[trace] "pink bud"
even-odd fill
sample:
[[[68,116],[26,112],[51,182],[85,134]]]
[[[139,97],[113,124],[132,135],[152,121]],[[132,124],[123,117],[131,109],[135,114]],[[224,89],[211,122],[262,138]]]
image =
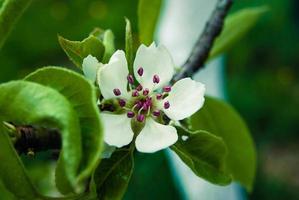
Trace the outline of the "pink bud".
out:
[[[153,78],[153,83],[159,83],[160,81],[160,79],[158,75],[154,75]]]
[[[135,115],[135,113],[131,111],[130,110],[127,114],[128,119],[129,118],[133,118]]]
[[[118,102],[121,107],[124,107],[126,105],[126,101],[122,99],[119,99]]]
[[[160,110],[155,110],[153,113],[153,115],[157,117],[160,116],[161,113]]]
[[[132,97],[136,97],[140,95],[139,94],[137,90],[134,90],[132,93]]]
[[[129,83],[130,84],[134,84],[134,80],[133,76],[129,74],[127,77],[127,79]]]
[[[170,107],[170,103],[167,101],[165,102],[164,103],[164,108],[167,109]]]
[[[141,91],[143,89],[142,85],[138,85],[136,88],[137,91]]]
[[[163,95],[159,93],[156,95],[157,100],[158,100],[162,99]]]
[[[171,86],[164,86],[163,89],[164,92],[170,92],[171,90]]]
[[[143,91],[143,95],[146,96],[149,94],[149,89],[145,88]]]
[[[142,67],[140,67],[137,71],[138,75],[141,76],[142,76],[144,71]]]
[[[137,117],[137,121],[142,122],[144,121],[145,117],[143,114],[139,114]]]
[[[113,91],[113,93],[117,96],[121,95],[121,91],[117,88],[116,87]]]

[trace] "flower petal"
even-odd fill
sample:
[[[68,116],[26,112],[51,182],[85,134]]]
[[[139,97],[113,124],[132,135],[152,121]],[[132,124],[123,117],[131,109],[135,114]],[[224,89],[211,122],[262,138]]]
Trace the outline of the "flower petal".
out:
[[[91,55],[88,55],[87,57],[83,59],[82,68],[84,74],[86,78],[92,81],[93,82],[95,82],[97,73],[97,71],[101,65],[96,58]]]
[[[170,118],[174,120],[181,120],[192,115],[202,107],[204,103],[204,99],[205,87],[202,83],[195,81],[190,78],[185,78],[180,80],[174,84],[171,91],[168,96],[163,100],[169,102],[170,106],[168,109],[163,109],[164,113]]]
[[[122,50],[117,50],[112,56],[108,64],[106,64],[98,70],[98,82],[101,92],[101,93],[105,99],[115,98],[116,97],[114,93],[113,92],[114,89],[118,89],[122,92],[121,93],[120,97],[128,98],[127,85],[127,76],[129,72],[126,59],[125,54]]]
[[[163,149],[168,147],[173,144],[177,141],[178,137],[176,129],[172,126],[168,125],[163,125],[154,121],[152,118],[148,118],[145,123],[144,127],[136,139],[136,147],[138,151],[146,153],[152,153]]]
[[[148,48],[143,44],[138,48],[134,62],[134,74],[139,83],[144,87],[142,88],[147,88],[151,90],[159,88],[164,85],[168,83],[171,79],[174,73],[174,64],[171,56],[167,49],[162,45],[157,46],[153,42]],[[157,84],[153,83],[153,75],[158,75],[161,81]],[[141,66],[145,70],[142,76],[138,75],[138,70]]]
[[[119,147],[119,148],[123,146],[127,145],[132,141],[134,133],[133,132],[131,128],[131,119],[127,118],[126,114],[121,114],[119,115],[115,114],[101,113],[101,117],[104,127],[104,141],[109,145]]]

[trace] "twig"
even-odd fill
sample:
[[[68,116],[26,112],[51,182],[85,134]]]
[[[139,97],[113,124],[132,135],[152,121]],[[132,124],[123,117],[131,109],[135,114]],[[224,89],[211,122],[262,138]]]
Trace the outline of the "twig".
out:
[[[172,81],[175,82],[183,78],[191,76],[197,71],[203,67],[203,65],[207,58],[215,40],[222,30],[225,18],[234,0],[218,0],[217,4],[203,31],[203,32],[196,43],[189,57],[183,66],[181,71],[175,75]]]
[[[59,131],[56,129],[49,129],[47,128],[30,126],[26,125],[27,126],[16,126],[16,141],[14,145],[16,149],[19,154],[23,154],[24,153],[30,155],[35,153],[36,152],[51,150],[59,150],[61,147],[61,140]]]

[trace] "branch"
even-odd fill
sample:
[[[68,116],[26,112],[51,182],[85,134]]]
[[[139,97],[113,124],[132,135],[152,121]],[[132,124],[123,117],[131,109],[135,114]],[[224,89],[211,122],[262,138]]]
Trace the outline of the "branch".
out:
[[[15,137],[16,137],[14,146],[19,154],[34,154],[34,152],[44,151],[51,150],[59,150],[61,147],[61,140],[59,131],[56,129],[49,129],[41,127],[36,127],[25,125],[27,126],[16,126],[15,129]]]
[[[181,71],[177,74],[175,76],[172,81],[175,82],[183,78],[192,76],[196,72],[203,67],[203,65],[208,57],[210,51],[216,38],[221,32],[224,24],[224,20],[234,0],[219,0],[210,18],[206,24],[202,34],[197,41],[189,57],[183,66]]]

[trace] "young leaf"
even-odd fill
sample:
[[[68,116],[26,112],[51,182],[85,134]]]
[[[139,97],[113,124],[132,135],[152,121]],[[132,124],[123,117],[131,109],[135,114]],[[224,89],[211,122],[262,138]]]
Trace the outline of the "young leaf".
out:
[[[112,31],[108,29],[108,30],[105,31],[103,35],[103,43],[105,47],[105,51],[103,59],[103,63],[108,63],[108,62],[110,58],[113,54],[115,52],[114,35]]]
[[[252,8],[248,8],[238,11],[237,13],[233,14],[226,19],[225,21],[224,28],[222,32],[218,38],[217,38],[208,58],[210,60],[227,51],[228,50],[237,42],[251,29],[252,29],[257,22],[261,17],[268,9],[266,6],[261,6],[259,7]]]
[[[125,21],[126,19],[126,40],[125,45],[126,43],[125,47],[126,51],[126,56],[128,63],[129,72],[130,74],[134,74],[133,71],[133,45],[132,30],[130,21],[126,18]]]
[[[150,45],[153,41],[154,34],[156,26],[160,12],[162,3],[162,0],[139,0],[138,9],[138,23],[139,35],[140,43],[142,43],[146,45]]]
[[[76,179],[82,153],[79,121],[77,115],[72,106],[65,97],[53,89],[39,84],[26,81],[14,81],[0,85],[0,121],[9,121],[21,125],[39,125],[45,127],[59,128],[62,139],[62,151],[60,155],[63,159],[66,173],[66,179],[73,190],[75,189]],[[0,153],[0,160],[3,161],[0,166],[0,178],[8,189],[18,197],[21,199],[39,199],[31,197],[35,194],[34,189],[28,178],[21,162],[11,143],[9,142],[6,134],[3,130],[3,126],[1,126],[0,139],[1,150]]]
[[[251,137],[247,127],[243,120],[233,108],[224,102],[210,97],[206,97],[204,107],[191,117],[191,124],[193,130],[206,130],[222,138],[227,146],[228,150],[227,162],[227,171],[232,174],[233,180],[237,181],[246,187],[249,192],[252,188],[256,169],[256,154],[254,144]]]
[[[25,78],[27,80],[51,87],[59,92],[67,98],[77,113],[79,118],[81,130],[82,146],[83,157],[81,161],[79,174],[78,179],[79,182],[88,178],[89,178],[99,162],[102,148],[102,127],[100,121],[99,111],[95,101],[97,100],[95,87],[82,76],[70,70],[65,69],[60,67],[46,67],[36,71]]]
[[[71,41],[64,38],[62,36],[58,36],[58,39],[61,46],[67,55],[74,64],[81,69],[82,67],[83,59],[89,55],[91,55],[95,57],[100,61],[102,60],[104,53],[105,49],[103,44],[99,39],[92,35],[90,35],[90,36],[82,41]]]
[[[133,171],[134,164],[133,157],[133,153],[131,149],[119,149],[115,151],[109,159],[103,159],[100,164],[96,170],[94,175],[94,179],[99,200],[110,199],[117,200],[121,200],[126,190]]]
[[[231,181],[231,176],[225,172],[225,161],[227,153],[227,149],[222,139],[205,131],[199,130],[201,131],[191,132],[181,127],[176,126],[177,132],[178,130],[179,140],[171,148],[194,173],[198,176],[212,183],[222,185],[228,185]]]

